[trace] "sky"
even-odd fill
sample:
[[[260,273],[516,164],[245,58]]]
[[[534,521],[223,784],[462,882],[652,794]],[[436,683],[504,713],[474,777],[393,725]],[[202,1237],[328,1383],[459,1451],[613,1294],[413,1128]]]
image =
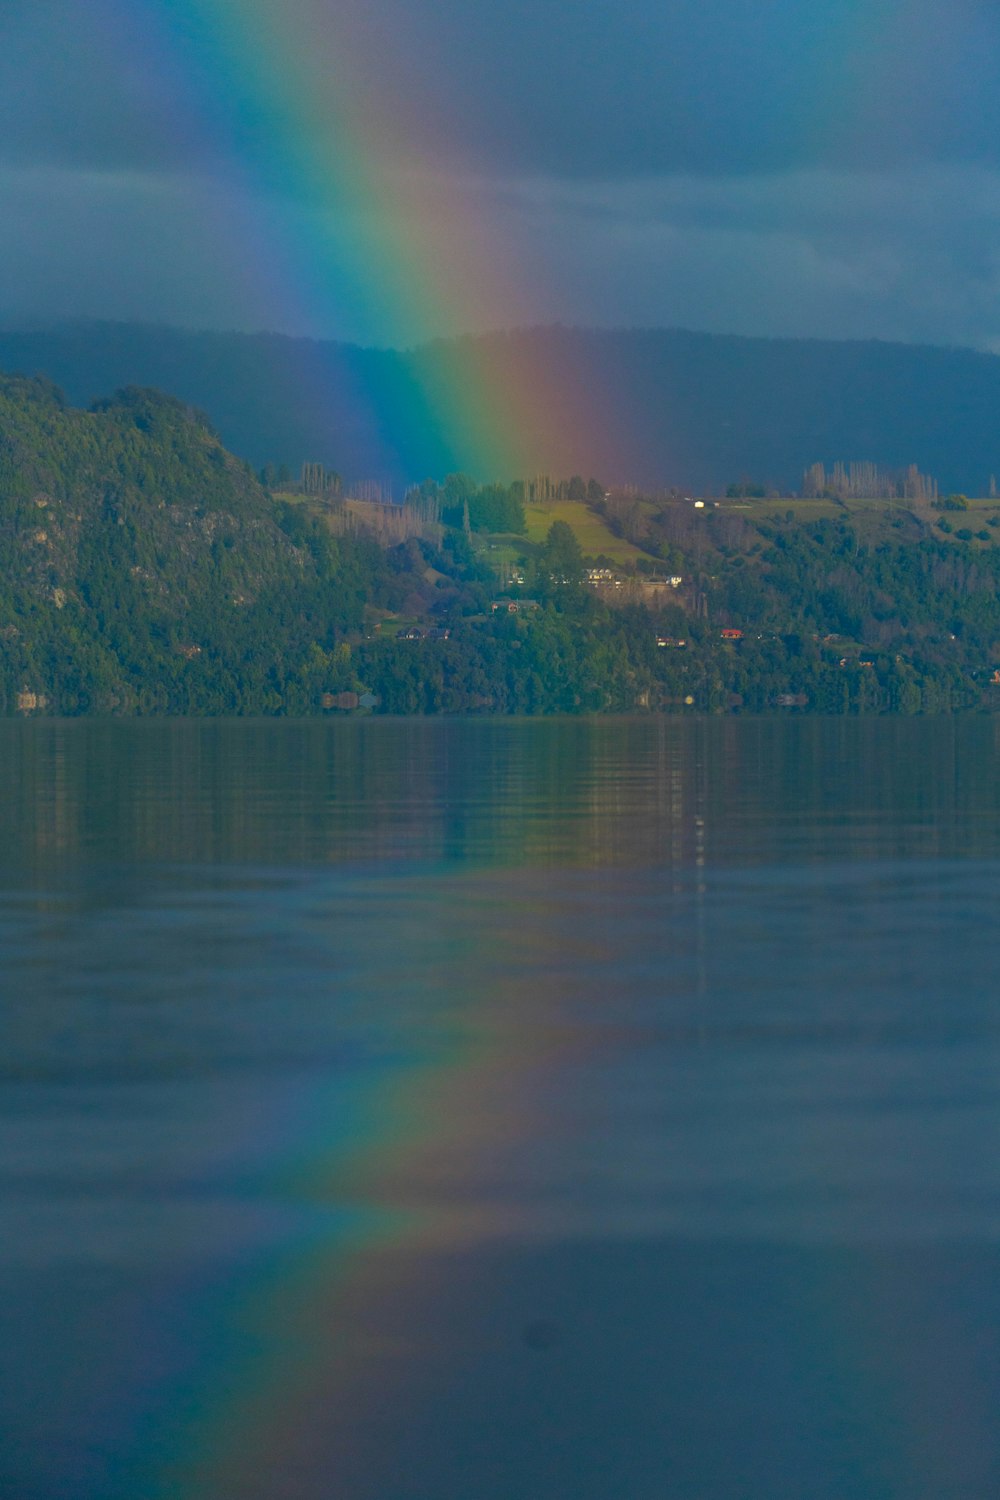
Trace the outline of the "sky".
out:
[[[90,317],[159,321],[200,328],[266,329],[394,345],[479,329],[558,322],[590,326],[673,326],[746,334],[894,339],[1000,348],[1000,7],[967,0],[605,0],[221,0],[4,0],[0,12],[0,318],[11,323]]]

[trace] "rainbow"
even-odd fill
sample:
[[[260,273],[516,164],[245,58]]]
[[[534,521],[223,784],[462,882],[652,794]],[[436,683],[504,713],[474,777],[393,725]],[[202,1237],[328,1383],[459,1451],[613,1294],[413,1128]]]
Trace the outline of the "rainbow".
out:
[[[433,1066],[417,1068],[372,1095],[360,1117],[354,1149],[344,1156],[342,1148],[312,1166],[304,1192],[322,1201],[353,1186],[359,1207],[331,1215],[331,1229],[304,1253],[301,1249],[258,1281],[237,1311],[239,1319],[260,1320],[267,1355],[258,1363],[245,1360],[217,1376],[205,1393],[205,1403],[172,1459],[169,1492],[179,1478],[182,1493],[199,1499],[251,1492],[253,1477],[271,1474],[277,1487],[288,1464],[321,1474],[332,1458],[321,1449],[332,1413],[342,1426],[352,1411],[366,1413],[374,1393],[365,1387],[392,1378],[392,1364],[371,1353],[373,1312],[392,1297],[419,1307],[438,1252],[446,1254],[518,1232],[516,1219],[480,1202],[407,1203],[406,1185],[433,1173],[461,1142],[461,1154],[476,1159],[476,1121],[485,1126],[480,1098],[504,1070],[503,1051],[487,1049],[477,1058],[460,1047],[445,1054]],[[473,1141],[461,1140],[461,1126],[472,1128]],[[508,1117],[502,1128],[512,1134],[515,1125]],[[335,1459],[327,1482],[336,1485]],[[350,1460],[350,1445],[336,1457]]]
[[[299,1224],[290,1248],[266,1252],[224,1289],[208,1285],[199,1298],[182,1294],[197,1331],[197,1378],[158,1389],[155,1407],[138,1420],[114,1478],[148,1500],[216,1500],[232,1495],[277,1492],[289,1473],[318,1474],[356,1459],[348,1435],[334,1460],[330,1455],[330,1427],[349,1432],[351,1414],[385,1398],[394,1363],[373,1350],[371,1321],[388,1300],[421,1301],[413,1281],[431,1276],[439,1256],[527,1232],[521,1210],[492,1200],[482,1181],[484,1163],[543,1133],[539,1112],[548,1070],[566,1052],[566,1036],[554,1022],[536,1017],[538,994],[522,987],[506,953],[491,951],[506,925],[489,922],[443,949],[442,987],[449,994],[450,968],[495,974],[456,1016],[454,1034],[403,1058],[310,1085],[284,1118],[259,1120],[247,1145],[252,1159],[267,1151],[277,1165],[260,1173],[250,1165],[252,1195],[290,1205]],[[512,875],[490,881],[491,894],[506,906]],[[410,882],[405,878],[395,897],[405,899]],[[339,1474],[327,1472],[333,1494]]]
[[[231,259],[234,279],[274,309],[276,325],[315,329],[342,326],[347,311],[352,322],[374,330],[375,343],[399,348],[431,343],[420,363],[420,388],[400,393],[407,410],[379,414],[380,424],[421,422],[455,464],[483,480],[520,478],[534,472],[541,452],[569,461],[576,436],[603,418],[594,395],[566,380],[567,371],[515,370],[497,338],[465,337],[437,351],[432,342],[444,332],[489,328],[518,304],[518,288],[536,280],[520,263],[508,229],[434,122],[434,103],[391,65],[414,49],[418,38],[400,35],[390,53],[359,0],[148,0],[138,13],[123,0],[110,0],[120,10],[120,33],[144,49],[151,69],[166,77],[185,127],[216,165],[229,191],[220,193],[207,183],[204,202],[221,251]],[[430,137],[441,143],[433,164],[416,157],[411,141]]]
[[[141,8],[119,0],[122,34],[133,38],[138,25],[160,71],[171,58],[176,98],[225,164],[234,192],[223,206],[204,196],[240,277],[258,280],[282,318],[328,327],[348,301],[389,344],[420,342],[441,329],[482,327],[484,310],[510,304],[520,270],[503,224],[487,216],[456,160],[433,171],[412,157],[414,113],[434,106],[383,75],[380,42],[366,23],[364,0],[146,0]],[[350,1304],[389,1291],[389,1280],[424,1251],[472,1242],[517,1227],[480,1202],[406,1203],[398,1189],[458,1146],[471,1159],[506,1133],[532,1133],[531,1113],[483,1115],[481,1099],[498,1076],[523,1081],[546,1063],[561,1041],[532,1032],[501,979],[504,955],[475,954],[484,989],[474,1002],[475,1026],[417,1066],[374,1070],[348,1110],[339,1083],[318,1087],[287,1131],[293,1160],[274,1190],[316,1209],[307,1248],[276,1259],[229,1290],[224,1317],[260,1318],[265,1330],[235,1351],[224,1323],[218,1325],[220,1352],[205,1357],[197,1390],[179,1390],[138,1436],[131,1458],[136,1496],[202,1499],[252,1491],[249,1479],[288,1461],[305,1462],[317,1432],[315,1399],[359,1400],[350,1334]],[[572,383],[519,382],[489,346],[471,336],[461,344],[461,357],[426,361],[419,415],[443,435],[456,464],[484,479],[530,474],[540,447],[566,452],[597,415]],[[271,196],[307,204],[294,233],[246,210]],[[269,1318],[299,1333],[278,1359]],[[204,1318],[211,1336],[218,1309]]]

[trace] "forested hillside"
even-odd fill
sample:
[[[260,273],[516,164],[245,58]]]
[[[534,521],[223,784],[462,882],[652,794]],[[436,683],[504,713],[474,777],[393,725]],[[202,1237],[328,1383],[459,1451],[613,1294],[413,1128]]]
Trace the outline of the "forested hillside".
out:
[[[552,712],[933,712],[1000,707],[1000,505],[950,497],[939,503],[731,500],[699,506],[685,496],[644,496],[576,476],[542,495],[530,483],[482,486],[460,473],[422,485],[403,508],[262,485],[246,462],[227,452],[204,417],[175,399],[134,386],[85,410],[71,408],[48,381],[0,377],[0,713],[83,714],[541,713]]]
[[[25,692],[57,711],[231,710],[278,707],[290,672],[303,675],[304,664],[361,622],[364,598],[383,558],[377,548],[355,545],[341,554],[334,543],[317,551],[282,531],[276,509],[246,465],[226,452],[203,418],[178,402],[150,391],[131,389],[87,412],[66,408],[57,389],[42,382],[8,379],[0,383],[0,639],[2,643],[2,707],[10,712]],[[366,549],[377,566],[365,567]]]

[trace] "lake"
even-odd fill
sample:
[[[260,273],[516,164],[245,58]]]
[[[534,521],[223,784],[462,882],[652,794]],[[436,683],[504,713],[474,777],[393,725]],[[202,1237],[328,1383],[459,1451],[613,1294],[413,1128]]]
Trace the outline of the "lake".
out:
[[[993,1500],[1000,1491],[1000,727],[992,720],[777,720],[0,723],[0,1068],[0,1492],[14,1500],[926,1500]]]

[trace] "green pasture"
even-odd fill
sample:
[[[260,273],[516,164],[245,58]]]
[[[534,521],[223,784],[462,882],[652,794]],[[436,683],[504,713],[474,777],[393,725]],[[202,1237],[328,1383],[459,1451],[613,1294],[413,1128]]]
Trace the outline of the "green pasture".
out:
[[[474,535],[473,543],[477,551],[484,553],[486,559],[493,567],[498,568],[503,564],[515,566],[525,558],[525,538],[516,534],[490,533],[486,541],[482,540],[483,533],[477,539]]]
[[[648,555],[639,548],[613,533],[600,516],[581,501],[555,501],[529,504],[524,506],[528,540],[537,543],[544,541],[553,522],[559,520],[566,522],[574,532],[583,554],[590,556],[604,555],[618,563],[627,564]]]
[[[810,522],[844,515],[843,507],[836,502],[824,499],[794,499],[764,500],[757,501],[750,512],[750,516],[765,517],[769,519],[784,519],[789,512],[793,512],[796,520]],[[854,502],[861,508],[865,507],[869,502]]]

